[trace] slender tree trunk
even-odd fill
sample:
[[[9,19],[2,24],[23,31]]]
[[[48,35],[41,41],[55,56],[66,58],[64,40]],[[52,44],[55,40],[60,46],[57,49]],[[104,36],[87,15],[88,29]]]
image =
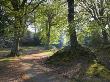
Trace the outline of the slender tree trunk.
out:
[[[47,37],[47,49],[51,48],[50,47],[50,32],[49,30]]]
[[[103,39],[103,44],[108,44],[108,35],[106,31],[106,29],[102,29],[102,33]]]
[[[72,49],[75,49],[78,44],[76,33],[76,31],[74,23],[74,0],[67,0],[68,4],[68,20],[69,26],[70,40],[70,44]]]
[[[47,49],[51,48],[50,47],[50,35],[51,25],[52,24],[48,23],[48,27],[47,36]]]

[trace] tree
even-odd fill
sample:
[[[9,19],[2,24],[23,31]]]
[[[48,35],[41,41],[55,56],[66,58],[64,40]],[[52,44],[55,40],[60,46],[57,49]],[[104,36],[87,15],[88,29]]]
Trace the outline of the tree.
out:
[[[26,24],[27,18],[29,15],[30,14],[45,0],[34,1],[34,0],[27,1],[29,0],[9,0],[7,1],[5,0],[2,2],[8,12],[9,15],[10,13],[10,15],[13,19],[14,20],[13,29],[13,44],[10,55],[8,56],[14,56],[19,55],[19,44],[20,40],[24,33],[26,29]]]
[[[76,33],[75,25],[74,20],[74,13],[75,15],[74,9],[75,5],[74,4],[74,0],[67,0],[68,4],[68,18],[69,28],[70,40],[70,44],[72,49],[75,49],[78,44]]]
[[[61,30],[64,29],[65,26],[67,26],[67,22],[66,18],[67,20],[66,14],[67,14],[65,6],[62,6],[61,2],[59,1],[53,1],[45,3],[40,6],[38,12],[37,10],[36,19],[36,25],[37,23],[39,30],[40,28],[39,32],[41,33],[40,36],[46,45],[47,49],[49,49],[50,43],[54,43],[56,40],[58,43],[58,39],[60,35]],[[65,11],[62,11],[63,10]],[[65,20],[62,20],[63,19]]]
[[[102,29],[103,43],[103,44],[107,44],[108,42],[108,36],[105,26],[106,28],[107,23],[109,26],[108,20],[109,22],[110,17],[109,19],[109,12],[110,14],[109,10],[110,12],[109,8],[110,8],[109,4],[109,0],[79,0],[80,5],[90,14],[93,19],[94,17],[94,19],[98,24],[101,28]]]

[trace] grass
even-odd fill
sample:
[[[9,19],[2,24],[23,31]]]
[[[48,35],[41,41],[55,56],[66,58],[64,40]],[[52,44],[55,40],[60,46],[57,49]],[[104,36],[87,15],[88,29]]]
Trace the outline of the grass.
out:
[[[24,54],[22,55],[18,56],[20,57],[16,57],[2,58],[1,57],[0,62],[9,62],[16,61],[18,59],[16,58],[24,57],[26,55]],[[39,55],[39,53],[49,56],[51,56],[55,53],[53,51],[47,50],[42,50],[42,51],[38,53]],[[21,49],[25,50],[26,51],[37,50],[35,51],[39,50],[37,49],[41,47],[22,47]],[[0,49],[0,55],[2,55],[6,54],[10,52],[10,50],[6,49]]]
[[[8,58],[2,58],[1,57],[0,62],[9,62],[16,61],[18,59],[15,57],[12,57]]]
[[[38,47],[30,46],[28,47],[21,47],[20,49],[28,51],[26,50],[38,50],[43,47]]]
[[[40,53],[45,54],[48,56],[51,56],[55,53],[49,50],[46,50]]]
[[[9,50],[4,50],[0,51],[0,53],[9,53],[11,51]]]
[[[0,48],[0,53],[6,53],[10,52],[10,49],[4,49],[6,48],[2,49],[4,48]]]
[[[18,60],[18,58],[23,57],[26,55],[21,55],[23,56],[15,57],[3,58],[0,59],[0,62],[10,62]],[[46,54],[44,55],[50,56],[54,53],[49,51],[43,51],[45,52],[41,52],[41,54]]]
[[[10,53],[10,49],[1,49],[0,47],[0,58],[1,58],[9,54]]]

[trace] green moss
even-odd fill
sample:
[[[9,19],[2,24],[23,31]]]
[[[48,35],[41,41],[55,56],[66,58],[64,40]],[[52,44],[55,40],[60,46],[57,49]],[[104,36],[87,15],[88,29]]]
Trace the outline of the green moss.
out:
[[[91,64],[87,71],[87,75],[92,76],[90,77],[95,76],[102,77],[106,79],[110,79],[110,70],[109,70],[102,65],[97,63],[93,63],[95,64]]]

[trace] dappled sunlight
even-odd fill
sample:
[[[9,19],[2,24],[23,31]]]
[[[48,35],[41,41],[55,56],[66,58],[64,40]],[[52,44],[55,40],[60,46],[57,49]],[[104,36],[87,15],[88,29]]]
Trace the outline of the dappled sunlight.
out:
[[[17,61],[13,61],[15,62],[0,62],[0,81],[6,82],[10,81],[8,82],[17,81],[21,81],[21,77],[23,74],[24,73],[22,69],[21,71],[22,64],[21,64]]]
[[[0,58],[2,58],[6,56],[10,53],[10,50],[6,49],[0,49]]]
[[[19,60],[18,58],[2,58],[1,57],[0,62],[13,62]]]
[[[32,69],[31,68],[31,67],[33,64],[20,62],[21,66],[22,65],[24,66],[20,68],[25,71],[26,70]]]
[[[23,80],[27,80],[31,78],[32,76],[28,74],[24,74],[22,77]]]
[[[92,64],[91,64],[87,71],[87,73],[90,77],[97,76],[105,78],[110,80],[110,70],[103,66],[103,65],[96,63]]]
[[[85,72],[86,71],[87,67],[86,60],[85,62],[82,60],[74,61],[74,65],[68,68],[68,67],[63,68],[65,67],[62,66],[57,68],[50,66],[52,67],[45,65],[45,60],[50,57],[50,56],[54,54],[52,51],[47,50],[37,51],[39,50],[34,50],[34,53],[32,49],[31,54],[27,55],[24,55],[17,57],[1,58],[0,61],[0,70],[1,74],[0,75],[0,80],[1,80],[5,82],[7,81],[11,82],[15,81],[16,82],[37,82],[35,81],[42,82],[55,82],[53,81],[58,82],[68,82],[69,80],[70,79],[74,77],[77,78],[79,78],[79,76],[83,76],[83,72]],[[91,79],[93,78],[89,77],[89,79],[87,78],[82,79],[85,81],[85,79],[89,81]],[[95,81],[94,82],[96,81],[101,82],[100,79],[94,78]],[[86,69],[84,69],[85,67]],[[74,78],[73,81],[74,82]],[[91,82],[92,80],[90,81]]]
[[[45,52],[44,50],[44,52],[33,54],[28,55],[19,57],[22,59],[39,59],[43,58],[48,57],[52,54],[54,53],[50,52]]]
[[[11,51],[7,50],[0,50],[0,53],[9,53]]]
[[[110,82],[110,0],[0,0],[0,82]]]
[[[48,77],[51,77],[49,76],[46,75],[47,74],[47,73],[52,71],[52,69],[48,68],[43,65],[43,61],[48,57],[51,56],[49,55],[54,53],[47,51],[39,52],[39,54],[37,50],[37,53],[28,55],[20,56],[21,57],[16,57],[4,58],[0,59],[0,72],[1,72],[0,76],[0,80],[5,82],[7,81],[11,82],[12,81],[18,82],[19,80],[20,82],[29,80],[33,78],[33,77],[37,77],[38,75],[38,79],[40,77],[45,77],[45,74],[47,78]],[[4,72],[1,70],[5,70]]]

